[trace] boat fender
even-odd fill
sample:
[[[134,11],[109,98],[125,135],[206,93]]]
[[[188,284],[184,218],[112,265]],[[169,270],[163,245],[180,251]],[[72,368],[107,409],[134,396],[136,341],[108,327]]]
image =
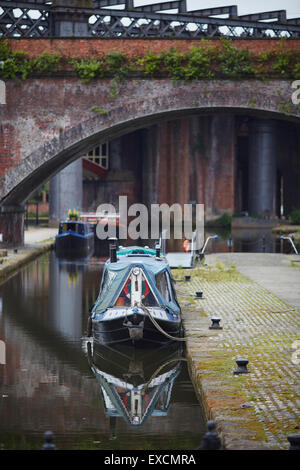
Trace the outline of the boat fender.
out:
[[[184,240],[183,244],[183,248],[185,252],[189,252],[190,250],[190,241],[186,239],[187,240]]]

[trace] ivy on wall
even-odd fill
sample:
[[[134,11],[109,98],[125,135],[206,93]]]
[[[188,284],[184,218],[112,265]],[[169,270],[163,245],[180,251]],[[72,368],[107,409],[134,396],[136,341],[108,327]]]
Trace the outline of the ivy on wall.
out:
[[[246,49],[238,49],[231,40],[221,39],[217,44],[211,45],[202,40],[199,46],[192,46],[188,52],[181,52],[175,48],[156,54],[149,50],[143,57],[130,59],[120,52],[112,51],[101,57],[74,59],[68,59],[58,54],[52,54],[44,52],[37,57],[31,59],[24,51],[11,51],[8,40],[0,40],[0,76],[4,79],[18,79],[23,80],[33,76],[46,76],[57,75],[68,72],[81,78],[84,83],[89,83],[92,79],[113,78],[113,86],[112,95],[116,95],[118,83],[129,78],[170,78],[175,81],[180,80],[187,82],[192,80],[211,79],[250,79],[285,78],[300,79],[300,51],[283,48],[283,41],[279,41],[278,45],[269,51],[254,53]]]

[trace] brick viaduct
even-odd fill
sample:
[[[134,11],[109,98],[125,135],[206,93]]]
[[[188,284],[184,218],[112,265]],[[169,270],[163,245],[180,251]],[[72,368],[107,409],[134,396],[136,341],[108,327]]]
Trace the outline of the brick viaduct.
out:
[[[6,104],[0,105],[1,122],[0,127],[0,231],[3,235],[3,241],[10,245],[22,244],[23,236],[24,202],[44,182],[101,140],[110,140],[138,129],[151,126],[160,122],[200,115],[243,113],[249,115],[299,123],[300,110],[291,100],[292,89],[290,80],[270,80],[265,82],[253,80],[234,81],[226,80],[203,80],[186,84],[180,83],[175,85],[168,79],[155,79],[129,80],[121,85],[118,96],[110,99],[110,81],[104,79],[85,84],[76,78],[65,76],[53,78],[32,78],[19,83],[10,80],[6,82]],[[97,48],[104,52],[115,49],[128,51],[133,55],[143,52],[151,47],[153,51],[170,47],[169,41],[160,40],[146,41],[123,40],[61,39],[10,40],[13,48],[24,50],[33,55],[43,51],[61,51],[64,55],[95,56]],[[272,42],[254,41],[237,41],[241,47],[258,48],[272,46]],[[176,41],[176,47],[183,50],[192,45],[192,41]],[[102,111],[98,113],[91,109],[97,105]],[[173,201],[187,203],[183,188],[183,200]],[[182,168],[182,174],[194,170]],[[288,112],[282,108],[282,103],[288,106]],[[299,43],[295,40],[295,47],[300,48]]]

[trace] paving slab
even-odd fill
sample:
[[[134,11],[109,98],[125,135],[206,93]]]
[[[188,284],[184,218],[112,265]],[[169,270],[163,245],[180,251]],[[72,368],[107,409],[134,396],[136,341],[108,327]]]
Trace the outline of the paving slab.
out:
[[[24,234],[24,246],[17,249],[10,249],[2,250],[4,255],[0,257],[0,281],[4,280],[26,264],[45,252],[51,249],[58,229],[46,228],[36,228],[30,227]]]
[[[191,282],[183,282],[187,270],[173,270],[173,275],[178,281],[176,285],[177,294],[182,307],[185,332],[187,339],[187,354],[192,379],[199,397],[203,400],[208,418],[215,420],[225,449],[287,449],[289,445],[286,435],[300,432],[300,335],[300,311],[260,284],[245,276],[233,267],[223,265],[219,263],[219,267],[203,267],[188,271],[191,276]],[[241,357],[249,360],[249,374],[234,375],[236,360]],[[220,317],[221,330],[210,329],[212,317]],[[199,300],[194,299],[197,290],[203,290],[203,298]]]
[[[207,255],[205,259],[208,264],[215,265],[218,261],[223,263],[228,266],[234,263],[239,271],[251,279],[255,281],[273,293],[293,306],[300,310],[300,256],[271,253],[223,253],[219,254]],[[296,266],[299,266],[298,270]]]
[[[24,231],[24,242],[25,246],[42,242],[46,240],[54,239],[56,235],[58,232],[57,228],[51,228],[43,227],[37,228],[29,227],[28,230]]]

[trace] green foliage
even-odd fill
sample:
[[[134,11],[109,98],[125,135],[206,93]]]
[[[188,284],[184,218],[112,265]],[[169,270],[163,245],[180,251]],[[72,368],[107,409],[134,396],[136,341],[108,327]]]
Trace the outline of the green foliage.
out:
[[[181,52],[174,48],[157,53],[149,51],[142,57],[131,59],[119,51],[111,51],[101,58],[87,58],[66,60],[58,54],[52,54],[45,52],[34,58],[29,58],[25,52],[19,51],[12,51],[8,40],[0,40],[0,76],[5,79],[25,79],[35,74],[44,75],[50,75],[57,72],[67,64],[71,65],[73,71],[81,78],[84,83],[88,83],[92,80],[107,77],[112,78],[110,98],[115,98],[119,92],[119,83],[130,77],[137,77],[170,78],[175,82],[179,80],[188,81],[218,78],[238,79],[247,78],[258,78],[264,80],[268,77],[275,77],[300,79],[300,51],[284,48],[282,42],[267,52],[254,53],[247,49],[237,48],[232,40],[221,39],[213,45],[205,40],[201,41],[200,45],[191,47],[187,52]]]
[[[47,52],[43,52],[39,57],[35,59],[31,59],[32,67],[33,65],[33,70],[39,73],[44,74],[50,74],[55,73],[58,71],[59,65],[61,58],[60,54],[51,54]]]
[[[107,115],[108,113],[108,111],[99,107],[100,106],[95,105],[93,107],[92,105],[91,111],[93,111],[101,115]]]
[[[290,219],[292,224],[295,225],[300,225],[300,209],[294,209],[289,216],[289,220]]]
[[[10,57],[11,53],[11,52],[8,41],[4,40],[0,40],[0,61],[2,61]]]
[[[299,62],[297,62],[294,66],[293,73],[293,77],[296,79],[300,79],[300,60],[299,58]]]
[[[253,62],[253,58],[251,54],[248,49],[236,49],[230,41],[226,40],[221,40],[223,46],[223,50],[218,56],[218,60],[220,64],[220,68],[221,74],[225,77],[232,78],[251,77],[255,77],[255,70]]]
[[[1,63],[0,70],[1,76],[5,79],[15,79],[17,78],[26,79],[33,70],[33,63],[29,60],[24,52],[20,51],[15,51],[17,52],[12,52],[10,57],[6,57]]]
[[[114,51],[113,51],[106,53],[105,60],[105,67],[108,74],[108,75],[113,77],[119,81],[124,81],[127,77],[129,72],[129,68],[127,64],[127,58],[122,53]]]
[[[293,51],[287,51],[281,50],[276,56],[272,67],[275,72],[275,73],[279,73],[281,75],[290,75],[292,71],[293,67],[294,55]]]
[[[109,98],[114,99],[118,96],[119,92],[119,80],[116,78],[114,78],[111,82],[111,89],[109,94]]]
[[[188,57],[184,75],[185,80],[190,80],[209,79],[215,77],[215,71],[213,67],[213,62],[216,60],[218,48],[216,46],[198,47],[193,46],[190,50]]]
[[[215,220],[211,222],[214,227],[230,227],[231,225],[232,217],[229,215],[225,213],[224,214]]]
[[[180,80],[185,78],[185,71],[184,62],[186,58],[186,54],[180,52],[173,48],[166,52],[161,54],[161,59],[166,73],[171,79],[176,80]]]
[[[79,76],[84,83],[89,83],[93,79],[98,78],[102,78],[104,74],[104,67],[102,61],[92,58],[94,59],[83,59],[79,60],[71,59],[71,63],[78,76]]]
[[[160,75],[162,70],[163,64],[163,59],[161,55],[160,54],[158,55],[152,52],[153,51],[148,51],[144,57],[140,58],[137,62],[141,67],[146,76],[152,76],[150,77],[158,76]]]
[[[7,41],[0,41],[0,75],[5,79],[20,79],[24,80],[35,73],[50,75],[58,70],[59,63],[61,59],[60,54],[52,54],[44,52],[36,58],[29,58],[25,52],[21,51],[13,51],[11,50]]]

